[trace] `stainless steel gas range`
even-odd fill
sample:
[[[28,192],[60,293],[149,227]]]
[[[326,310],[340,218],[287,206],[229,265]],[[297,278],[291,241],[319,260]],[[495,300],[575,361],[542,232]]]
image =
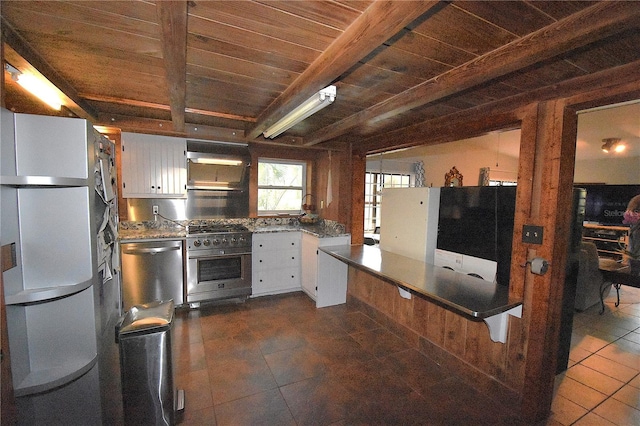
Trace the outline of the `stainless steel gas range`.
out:
[[[192,307],[197,306],[201,302],[235,298],[245,299],[251,295],[251,258],[252,234],[245,226],[237,224],[200,224],[187,226],[186,271],[187,279],[186,300]]]

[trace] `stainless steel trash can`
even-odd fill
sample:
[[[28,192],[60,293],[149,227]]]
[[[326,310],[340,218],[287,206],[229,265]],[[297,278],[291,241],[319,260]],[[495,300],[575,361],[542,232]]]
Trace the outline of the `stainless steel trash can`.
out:
[[[124,422],[128,425],[174,425],[178,414],[184,409],[184,392],[180,390],[176,391],[174,385],[171,342],[174,308],[174,304],[172,300],[154,302],[133,306],[122,318],[116,330],[116,339],[119,344]]]

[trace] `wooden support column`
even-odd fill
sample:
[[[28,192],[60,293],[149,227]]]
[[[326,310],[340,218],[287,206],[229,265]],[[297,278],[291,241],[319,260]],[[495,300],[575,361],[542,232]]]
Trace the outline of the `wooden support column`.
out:
[[[525,421],[534,422],[544,420],[550,413],[556,365],[568,243],[570,233],[573,173],[575,160],[577,117],[575,111],[567,107],[563,100],[541,103],[523,119],[517,202],[518,207],[515,220],[513,272],[517,272],[521,278],[512,283],[512,293],[524,294],[523,332],[525,362],[521,409],[522,416]],[[543,227],[543,242],[539,245],[522,243],[522,228],[524,224]],[[523,267],[526,261],[536,257],[542,257],[550,262],[550,267],[546,275],[533,275],[529,266]]]
[[[364,183],[366,168],[366,154],[355,151],[352,151],[351,158],[351,191],[350,206],[351,210],[350,215],[350,224],[347,225],[351,234],[351,238],[352,244],[362,244],[364,241]]]

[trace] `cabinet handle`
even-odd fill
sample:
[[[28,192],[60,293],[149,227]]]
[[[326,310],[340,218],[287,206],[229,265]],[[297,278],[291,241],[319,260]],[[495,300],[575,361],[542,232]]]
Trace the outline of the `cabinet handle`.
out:
[[[291,260],[295,260],[295,257],[294,256],[290,257],[293,259]]]
[[[259,263],[262,263],[262,260],[260,258]]]

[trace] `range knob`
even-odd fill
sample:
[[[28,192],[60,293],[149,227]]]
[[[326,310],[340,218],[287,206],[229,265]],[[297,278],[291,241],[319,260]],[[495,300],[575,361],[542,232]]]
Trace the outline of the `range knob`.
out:
[[[213,239],[213,243],[214,245],[218,245],[220,244],[220,240],[216,238]]]
[[[228,242],[229,241],[225,238],[222,239],[222,244],[227,244]]]
[[[241,236],[238,239],[239,243],[244,243],[246,241],[245,237]]]
[[[200,240],[195,240],[193,243],[194,246],[197,247],[201,246],[201,244]]]
[[[209,246],[211,243],[212,242],[208,239],[205,239],[203,242],[203,243],[205,246]]]
[[[231,243],[234,244],[238,241],[237,240],[236,237],[231,237]]]

